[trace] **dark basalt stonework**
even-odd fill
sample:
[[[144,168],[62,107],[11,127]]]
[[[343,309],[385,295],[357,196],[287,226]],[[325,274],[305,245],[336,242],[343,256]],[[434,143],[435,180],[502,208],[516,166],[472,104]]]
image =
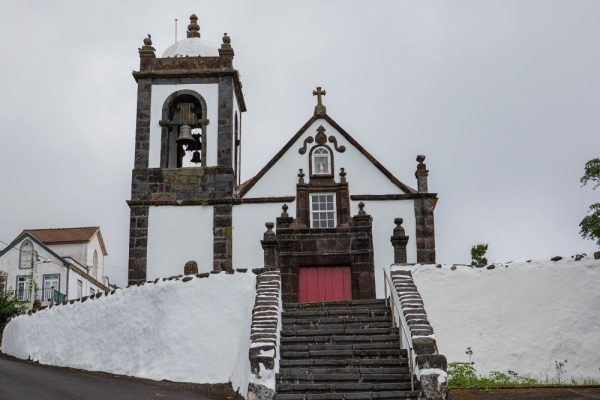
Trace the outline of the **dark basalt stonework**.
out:
[[[282,280],[282,298],[284,302],[298,302],[299,268],[305,266],[350,266],[351,272],[352,300],[375,298],[375,285],[372,232],[371,221],[364,225],[352,225],[347,227],[314,229],[308,228],[284,228],[278,227],[276,233],[278,264]]]
[[[129,278],[129,285],[146,281],[148,223],[149,207],[170,202],[177,204],[192,201],[204,201],[213,206],[214,241],[213,246],[213,271],[232,270],[232,207],[236,178],[232,164],[233,156],[233,107],[237,97],[240,112],[246,110],[238,71],[232,67],[233,51],[228,36],[224,41],[219,57],[196,57],[156,58],[149,37],[145,42],[145,47],[140,50],[140,70],[133,73],[138,85],[138,96],[136,122],[135,160],[132,181],[130,208]],[[150,119],[152,86],[165,84],[172,85],[197,83],[218,83],[219,103],[206,106],[218,108],[217,136],[209,138],[210,146],[217,146],[217,166],[184,169],[149,168]],[[208,203],[217,201],[218,205]]]

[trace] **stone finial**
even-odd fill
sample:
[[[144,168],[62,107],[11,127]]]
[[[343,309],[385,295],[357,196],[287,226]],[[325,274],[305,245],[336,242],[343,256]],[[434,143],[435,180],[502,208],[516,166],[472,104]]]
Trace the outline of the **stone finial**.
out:
[[[187,34],[187,38],[200,38],[200,27],[197,22],[198,18],[195,13],[190,16],[190,23],[188,26]]]
[[[299,170],[298,176],[299,180],[298,182],[299,184],[303,184],[305,183],[304,179],[305,175],[302,168],[300,169]]]
[[[315,107],[314,115],[322,115],[326,114],[326,108],[324,104],[322,102],[322,96],[326,96],[326,91],[321,89],[323,88],[321,87],[317,87],[316,90],[313,90],[313,96],[317,96],[317,104]]]
[[[288,206],[287,204],[283,204],[282,209],[281,218],[288,218],[289,216],[288,212],[287,214]]]
[[[407,263],[407,255],[406,246],[410,237],[406,235],[405,230],[402,226],[403,218],[395,218],[394,222],[396,226],[393,230],[393,234],[390,239],[394,250],[394,264],[400,264]]]
[[[187,261],[184,266],[184,275],[198,274],[198,266],[196,261],[193,260]]]
[[[225,32],[222,38],[222,43],[221,48],[231,48],[231,39],[226,32]]]
[[[155,56],[155,49],[152,45],[152,41],[151,36],[149,33],[146,38],[142,39],[144,44],[141,48],[138,49],[140,57],[150,57],[154,58]]]
[[[419,155],[415,158],[418,163],[417,168],[415,174],[416,179],[417,177],[417,187],[419,193],[428,193],[428,186],[427,179],[429,171],[428,171],[425,162],[424,164],[425,159],[425,155]]]
[[[364,211],[365,204],[362,201],[358,203],[359,210],[357,215],[360,216],[364,216],[368,214]]]
[[[341,166],[339,175],[340,179],[340,183],[346,183],[346,177],[347,173],[345,172],[345,168],[342,167]]]
[[[221,59],[221,66],[223,67],[232,68],[232,61],[234,56],[234,52],[231,43],[231,39],[226,32],[224,33],[221,46],[219,49],[219,55]]]
[[[266,230],[265,235],[275,235],[275,234],[272,229],[273,229],[274,225],[274,223],[272,222],[268,222],[264,224],[267,229],[267,232]]]

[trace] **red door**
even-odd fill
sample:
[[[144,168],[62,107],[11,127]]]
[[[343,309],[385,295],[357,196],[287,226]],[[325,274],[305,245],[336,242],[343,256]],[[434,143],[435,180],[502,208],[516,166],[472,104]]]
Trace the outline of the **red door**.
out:
[[[346,301],[352,300],[350,267],[343,267],[301,267],[299,271],[299,303],[317,302]]]

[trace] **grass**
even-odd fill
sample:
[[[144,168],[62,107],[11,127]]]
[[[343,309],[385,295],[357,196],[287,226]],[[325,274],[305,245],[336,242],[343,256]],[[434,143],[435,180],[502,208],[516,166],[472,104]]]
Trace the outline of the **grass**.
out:
[[[564,366],[566,362],[562,364],[560,370],[557,366],[557,381],[552,381],[548,378],[544,381],[521,375],[514,371],[509,370],[505,372],[497,371],[493,371],[486,375],[478,375],[473,362],[451,362],[448,366],[448,387],[456,389],[462,388],[483,389],[532,387],[583,386],[600,386],[600,380],[591,378],[578,380],[573,378],[569,381],[562,381],[561,378],[565,371]]]

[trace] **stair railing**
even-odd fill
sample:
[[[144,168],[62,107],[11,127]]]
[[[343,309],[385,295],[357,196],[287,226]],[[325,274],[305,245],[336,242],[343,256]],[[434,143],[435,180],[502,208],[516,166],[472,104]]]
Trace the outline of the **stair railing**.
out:
[[[391,313],[391,317],[394,327],[399,328],[399,341],[400,349],[406,349],[408,354],[408,361],[411,384],[411,391],[414,391],[414,351],[412,343],[412,338],[409,327],[403,312],[399,296],[394,286],[392,281],[385,270],[383,271],[384,279],[384,293],[386,305],[390,307]],[[388,296],[388,290],[389,288],[390,296]]]

